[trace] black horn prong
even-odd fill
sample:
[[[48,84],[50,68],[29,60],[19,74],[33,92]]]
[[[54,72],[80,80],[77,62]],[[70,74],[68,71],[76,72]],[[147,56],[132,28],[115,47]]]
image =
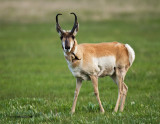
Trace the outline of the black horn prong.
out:
[[[61,15],[63,14],[61,14],[60,13],[56,15],[56,23],[57,31],[59,32],[60,30],[61,34],[64,33],[60,26],[58,22],[58,16]]]
[[[75,17],[75,21],[77,21],[77,17],[75,13],[74,14],[73,12],[69,14],[73,14]]]
[[[74,25],[71,31],[71,34],[73,34],[78,25],[77,18],[76,14],[72,12],[72,13],[69,14],[73,14],[75,16],[75,20]]]
[[[56,17],[56,23],[58,23],[58,16],[63,14],[57,14]]]

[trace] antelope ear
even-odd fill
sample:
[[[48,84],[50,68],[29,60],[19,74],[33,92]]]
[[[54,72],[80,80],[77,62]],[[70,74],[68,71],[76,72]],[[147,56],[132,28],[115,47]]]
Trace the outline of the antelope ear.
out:
[[[77,21],[76,27],[73,33],[73,36],[76,36],[78,32],[79,28],[79,23]]]

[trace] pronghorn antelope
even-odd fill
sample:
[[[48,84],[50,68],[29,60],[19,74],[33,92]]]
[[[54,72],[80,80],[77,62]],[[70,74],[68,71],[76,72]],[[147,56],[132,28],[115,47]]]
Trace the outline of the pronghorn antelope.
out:
[[[68,66],[70,70],[76,79],[76,87],[74,96],[73,105],[70,113],[74,113],[78,96],[82,83],[83,80],[91,80],[94,88],[94,92],[99,104],[101,113],[105,113],[99,96],[98,83],[98,79],[99,77],[110,76],[117,85],[118,87],[118,96],[114,111],[117,112],[120,103],[120,111],[123,111],[124,107],[125,99],[127,94],[128,88],[124,82],[125,76],[129,68],[132,64],[135,58],[135,54],[133,49],[128,44],[124,44],[116,42],[103,43],[91,44],[90,43],[78,44],[75,38],[76,35],[78,31],[79,25],[77,19],[77,17],[75,13],[70,13],[75,16],[75,21],[72,30],[68,31],[62,30],[58,22],[58,15],[63,15],[61,14],[57,14],[56,17],[56,29],[60,36],[61,41],[64,54],[66,60],[68,64]]]

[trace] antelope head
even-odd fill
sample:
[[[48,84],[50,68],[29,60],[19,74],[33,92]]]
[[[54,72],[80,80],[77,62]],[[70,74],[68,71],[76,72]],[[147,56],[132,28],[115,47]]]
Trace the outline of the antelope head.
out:
[[[70,52],[71,51],[73,46],[75,42],[75,37],[78,31],[79,25],[77,19],[77,17],[75,13],[69,13],[72,14],[75,16],[75,20],[72,30],[66,31],[61,29],[61,28],[58,22],[58,16],[63,14],[57,14],[56,17],[56,29],[60,36],[61,41],[63,50],[65,51],[63,52]]]

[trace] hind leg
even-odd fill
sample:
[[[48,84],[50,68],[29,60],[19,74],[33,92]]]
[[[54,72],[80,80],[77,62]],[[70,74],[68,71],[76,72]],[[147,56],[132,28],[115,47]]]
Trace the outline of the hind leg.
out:
[[[114,111],[117,112],[120,102],[121,99],[123,94],[122,93],[123,89],[122,85],[123,87],[122,82],[123,84],[123,79],[121,74],[119,68],[115,68],[117,69],[114,71],[116,71],[115,75],[111,76],[111,77],[117,85],[118,87],[118,96],[117,101],[115,106]]]
[[[122,112],[124,108],[125,101],[127,94],[128,89],[127,85],[123,82],[123,93],[121,101],[120,110]]]
[[[121,101],[122,101],[121,104],[121,110],[123,110],[123,108],[125,100],[125,96],[122,94],[126,94],[124,93],[128,91],[124,89],[127,88],[125,84],[124,83],[124,79],[126,72],[125,68],[126,67],[122,66],[120,67],[115,68],[115,74],[112,76],[111,77],[116,83],[118,86],[118,96],[116,104],[114,111],[117,112],[120,102]]]

